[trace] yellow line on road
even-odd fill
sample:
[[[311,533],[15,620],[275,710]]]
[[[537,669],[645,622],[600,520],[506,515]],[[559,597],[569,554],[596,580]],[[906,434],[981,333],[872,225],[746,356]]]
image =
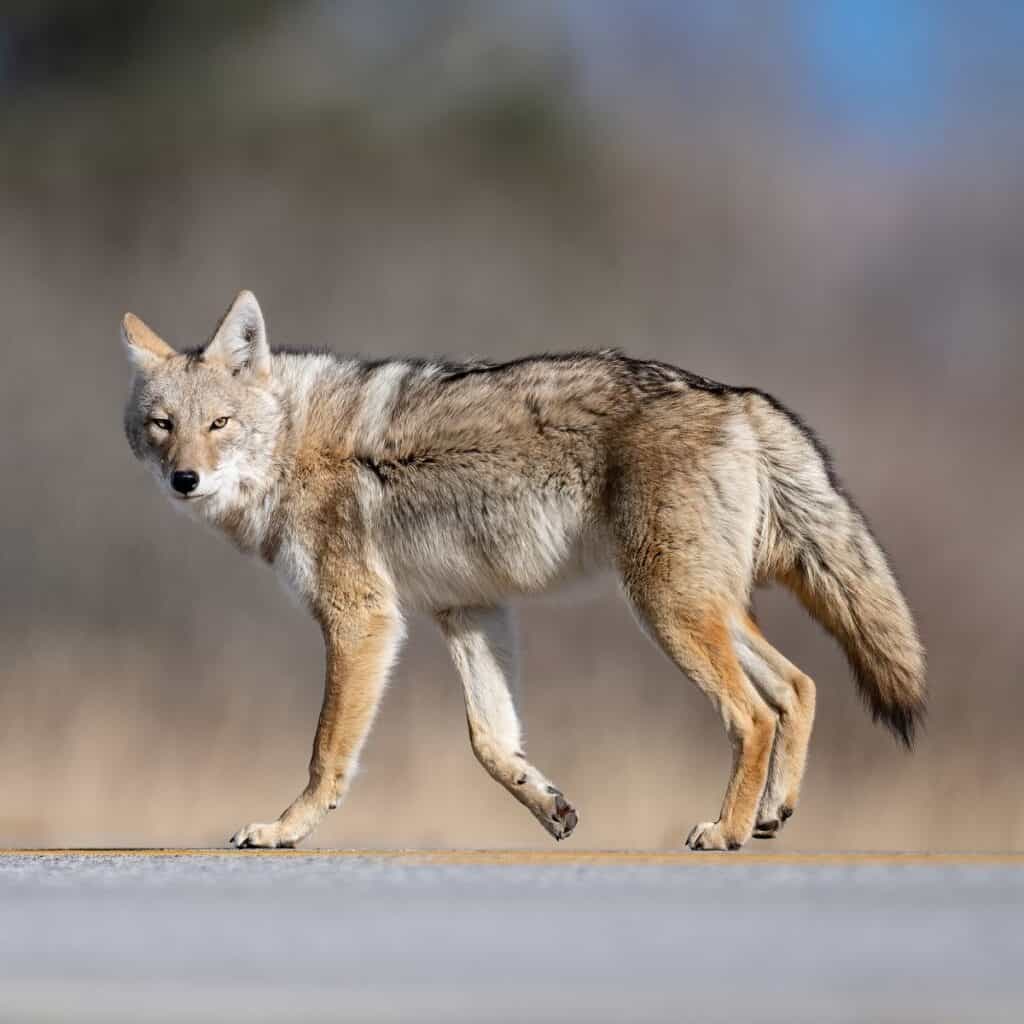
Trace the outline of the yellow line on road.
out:
[[[1003,866],[1024,867],[1024,853],[794,853],[790,854],[661,852],[613,851],[448,850],[296,849],[267,850],[144,848],[80,848],[54,849],[0,849],[0,858],[19,856],[48,857],[120,857],[143,858],[217,857],[221,858],[270,857],[306,857],[350,860],[383,859],[412,864],[443,865],[542,866],[673,866],[748,865],[793,866],[848,866],[869,865],[892,866]]]

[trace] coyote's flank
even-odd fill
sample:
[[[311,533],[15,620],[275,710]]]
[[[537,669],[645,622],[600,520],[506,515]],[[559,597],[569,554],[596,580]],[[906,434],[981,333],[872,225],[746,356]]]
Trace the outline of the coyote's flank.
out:
[[[306,838],[347,790],[403,636],[403,614],[423,610],[438,621],[463,683],[472,748],[488,772],[530,810],[556,840],[570,835],[578,815],[560,789],[526,759],[510,688],[517,659],[507,603],[589,573],[613,570],[649,634],[716,706],[734,750],[733,770],[717,820],[696,824],[686,842],[694,850],[735,850],[750,838],[774,836],[797,806],[815,708],[815,685],[765,639],[749,612],[753,587],[774,580],[784,582],[842,645],[869,709],[909,745],[925,704],[924,658],[911,614],[867,522],[839,486],[822,445],[796,416],[760,390],[725,386],[668,365],[609,351],[540,356],[503,363],[356,359],[323,354],[271,351],[261,310],[251,292],[240,293],[206,346],[179,354],[131,313],[123,318],[122,337],[135,371],[125,422],[129,442],[171,499],[273,566],[322,627],[328,652],[325,692],[305,789],[275,822],[242,827],[231,840],[236,846],[289,847]]]

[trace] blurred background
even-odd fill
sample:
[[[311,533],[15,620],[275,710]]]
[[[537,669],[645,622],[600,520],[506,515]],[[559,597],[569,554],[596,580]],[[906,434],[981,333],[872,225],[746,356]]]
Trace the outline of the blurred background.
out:
[[[1024,7],[992,0],[797,0],[765,6],[718,0],[564,0],[560,3],[382,0],[177,0],[8,0],[0,9],[0,845],[222,844],[244,822],[273,818],[301,788],[322,692],[320,634],[264,568],[177,514],[130,455],[119,426],[129,375],[116,335],[123,311],[138,312],[175,345],[202,343],[237,289],[258,293],[275,343],[363,353],[516,356],[539,350],[615,346],[778,395],[819,429],[898,569],[930,653],[931,715],[915,755],[909,757],[861,712],[840,653],[784,593],[761,594],[757,606],[769,638],[819,683],[819,712],[803,803],[776,849],[1024,850],[1021,642],[1024,379]],[[646,643],[611,587],[575,604],[524,608],[522,706],[532,758],[580,807],[579,847],[678,848],[692,824],[716,814],[729,768],[729,747],[710,705]],[[415,620],[350,799],[314,836],[314,846],[549,846],[550,840],[476,764],[466,738],[459,683],[431,623]]]

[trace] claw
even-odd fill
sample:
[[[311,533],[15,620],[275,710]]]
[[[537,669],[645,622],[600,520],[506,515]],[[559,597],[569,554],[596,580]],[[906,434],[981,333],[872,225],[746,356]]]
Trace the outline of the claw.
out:
[[[754,838],[763,839],[775,839],[781,827],[781,822],[776,818],[771,820],[757,823],[753,834]]]
[[[685,845],[690,849],[696,851],[721,851],[738,849],[740,844],[723,836],[720,822],[707,822],[696,825],[690,832]]]
[[[570,836],[578,824],[578,815],[574,807],[559,793],[555,798],[553,810],[537,807],[531,808],[538,819],[556,841],[562,841]]]

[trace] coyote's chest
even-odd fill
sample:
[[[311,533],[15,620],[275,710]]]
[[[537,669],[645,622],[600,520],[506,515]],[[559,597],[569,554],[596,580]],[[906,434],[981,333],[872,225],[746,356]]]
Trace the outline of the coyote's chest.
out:
[[[315,597],[319,582],[317,549],[307,533],[283,507],[279,496],[274,493],[237,516],[229,533],[237,544],[245,551],[259,556],[271,566],[284,587],[300,604],[309,605]]]
[[[302,604],[308,604],[315,596],[318,580],[316,559],[309,547],[294,532],[284,532],[272,563],[277,576],[287,591]]]

